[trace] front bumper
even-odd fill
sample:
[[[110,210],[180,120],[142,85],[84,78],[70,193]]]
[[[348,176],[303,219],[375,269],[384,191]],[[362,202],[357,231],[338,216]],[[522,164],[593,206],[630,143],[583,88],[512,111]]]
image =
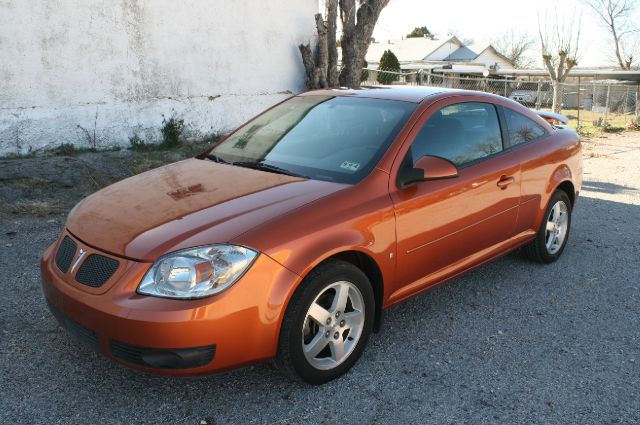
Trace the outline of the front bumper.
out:
[[[137,286],[151,264],[119,258],[120,268],[106,284],[99,289],[84,287],[76,282],[72,271],[63,273],[53,260],[59,243],[67,235],[82,247],[96,251],[66,232],[42,255],[41,266],[43,291],[52,311],[64,327],[77,337],[103,354],[130,367],[158,373],[177,375],[206,374],[272,358],[276,355],[279,330],[287,301],[300,277],[265,255],[260,255],[251,268],[234,286],[222,293],[201,300],[174,300],[140,295],[136,293]]]

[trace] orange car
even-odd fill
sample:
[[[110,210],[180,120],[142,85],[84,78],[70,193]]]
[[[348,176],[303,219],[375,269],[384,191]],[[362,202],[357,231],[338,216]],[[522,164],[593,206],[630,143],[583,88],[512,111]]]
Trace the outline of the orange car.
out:
[[[506,98],[483,93],[419,87],[370,88],[314,91],[294,96],[259,115],[201,155],[126,179],[89,196],[74,208],[59,239],[44,252],[41,263],[44,293],[52,311],[67,330],[105,355],[131,367],[168,374],[202,374],[272,359],[285,373],[313,384],[323,383],[344,373],[358,360],[373,329],[379,329],[383,310],[521,246],[531,259],[549,263],[560,257],[567,242],[573,208],[580,188],[582,170],[579,138],[572,129],[551,125],[535,113]]]

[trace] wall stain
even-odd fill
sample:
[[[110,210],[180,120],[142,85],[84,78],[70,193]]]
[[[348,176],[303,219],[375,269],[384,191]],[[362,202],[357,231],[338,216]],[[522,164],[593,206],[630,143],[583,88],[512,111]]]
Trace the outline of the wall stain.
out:
[[[149,97],[150,91],[148,85],[150,82],[150,75],[149,71],[150,65],[147,55],[147,47],[144,37],[144,25],[145,17],[144,10],[141,4],[141,0],[122,0],[121,5],[125,21],[125,30],[127,34],[127,40],[128,44],[127,53],[127,57],[133,56],[137,63],[137,69],[133,67],[129,70],[133,73],[134,79],[128,86],[128,98],[137,101]]]

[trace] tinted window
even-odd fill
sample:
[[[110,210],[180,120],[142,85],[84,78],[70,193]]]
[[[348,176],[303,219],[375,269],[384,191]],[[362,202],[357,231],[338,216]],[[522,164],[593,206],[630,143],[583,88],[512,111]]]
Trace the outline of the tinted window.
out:
[[[515,145],[532,141],[544,137],[547,133],[543,127],[525,116],[508,108],[504,108],[505,115],[507,123],[511,145]]]
[[[275,107],[245,125],[211,151],[225,162],[240,166],[248,166],[264,164],[315,179],[348,183],[356,183],[369,173],[377,163],[415,108],[417,104],[399,101],[340,96],[308,95],[293,98]]]
[[[439,156],[447,159],[459,166],[499,152],[503,149],[500,127],[495,106],[485,103],[461,103],[444,107],[432,115],[425,124],[414,141],[411,150],[414,163],[420,158],[425,155]]]

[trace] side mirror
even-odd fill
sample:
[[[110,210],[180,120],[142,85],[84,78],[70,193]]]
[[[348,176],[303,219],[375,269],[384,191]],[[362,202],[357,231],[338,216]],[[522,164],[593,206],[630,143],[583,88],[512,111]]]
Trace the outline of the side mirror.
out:
[[[454,178],[458,177],[458,168],[450,161],[441,157],[431,156],[422,156],[413,167],[406,167],[398,174],[398,186],[403,189],[419,182]]]

